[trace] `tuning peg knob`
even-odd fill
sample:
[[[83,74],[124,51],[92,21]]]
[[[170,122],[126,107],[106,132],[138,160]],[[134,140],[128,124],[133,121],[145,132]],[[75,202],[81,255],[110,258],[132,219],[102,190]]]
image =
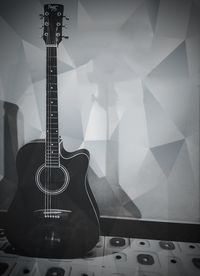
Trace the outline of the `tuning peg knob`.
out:
[[[44,15],[43,14],[39,14],[40,19],[42,20],[44,17]]]
[[[69,20],[69,18],[65,16],[62,17],[65,18],[67,20]]]

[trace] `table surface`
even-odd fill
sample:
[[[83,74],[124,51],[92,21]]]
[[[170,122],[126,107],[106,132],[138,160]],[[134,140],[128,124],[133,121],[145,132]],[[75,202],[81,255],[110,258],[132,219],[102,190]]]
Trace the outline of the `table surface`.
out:
[[[6,239],[3,228],[0,232],[0,275],[7,276],[20,276],[24,275],[37,276],[101,276],[107,275],[116,276],[200,276],[200,243],[189,243],[169,241],[151,240],[116,237],[101,236],[99,241],[95,248],[91,251],[82,259],[66,259],[62,260],[33,258],[17,255],[16,251],[9,243]]]

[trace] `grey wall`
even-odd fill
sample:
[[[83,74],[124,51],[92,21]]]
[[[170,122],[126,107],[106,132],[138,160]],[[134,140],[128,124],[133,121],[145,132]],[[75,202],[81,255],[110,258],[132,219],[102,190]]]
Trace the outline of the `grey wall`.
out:
[[[59,67],[59,107],[60,133],[64,140],[65,148],[69,150],[85,147],[91,151],[89,179],[98,202],[102,214],[140,217],[152,219],[183,221],[199,221],[199,110],[200,10],[200,1],[184,0],[78,0],[61,0],[49,2],[65,4],[65,14],[70,17],[69,28],[65,31],[71,38],[61,43],[58,49]],[[42,32],[39,28],[41,24],[38,15],[43,9],[42,5],[50,1],[18,0],[2,1],[0,13],[0,32],[1,36],[0,51],[0,100],[16,104],[19,108],[17,120],[18,124],[18,148],[33,139],[44,137],[45,127],[45,45],[41,38]],[[3,118],[0,122],[1,132],[1,175],[4,175],[4,149]],[[15,182],[10,187],[10,195],[15,191]]]

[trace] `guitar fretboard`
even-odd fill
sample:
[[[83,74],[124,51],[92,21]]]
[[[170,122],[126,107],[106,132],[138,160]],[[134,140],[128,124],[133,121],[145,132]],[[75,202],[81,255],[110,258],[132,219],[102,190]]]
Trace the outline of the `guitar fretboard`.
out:
[[[47,45],[46,72],[47,79],[46,86],[46,146],[45,165],[48,167],[55,167],[59,166],[59,141],[58,118],[58,104],[57,81],[57,47],[48,47]]]

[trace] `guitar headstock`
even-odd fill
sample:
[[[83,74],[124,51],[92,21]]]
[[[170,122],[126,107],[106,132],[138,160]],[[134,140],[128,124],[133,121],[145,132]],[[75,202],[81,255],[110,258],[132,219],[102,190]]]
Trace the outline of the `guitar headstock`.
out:
[[[44,19],[43,32],[43,38],[45,42],[46,45],[52,45],[57,46],[62,40],[62,38],[69,38],[67,37],[62,35],[63,22],[63,18],[68,19],[67,17],[63,16],[64,6],[59,4],[48,4],[44,5],[44,14],[40,14],[41,19]]]

